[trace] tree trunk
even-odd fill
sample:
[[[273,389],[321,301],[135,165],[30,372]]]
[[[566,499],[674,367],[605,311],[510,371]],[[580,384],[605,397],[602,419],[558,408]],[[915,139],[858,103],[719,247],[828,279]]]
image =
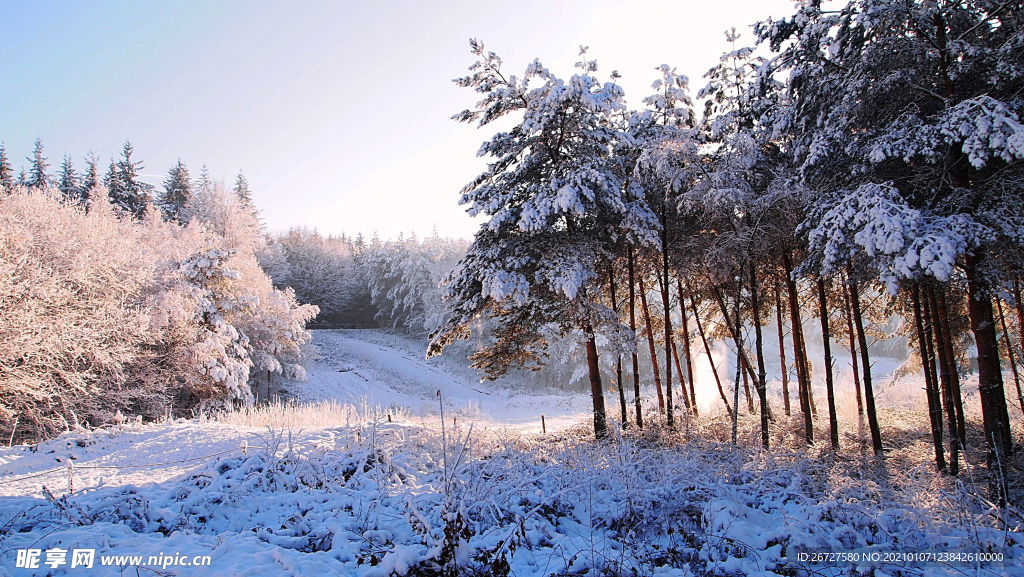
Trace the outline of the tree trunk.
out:
[[[726,326],[737,348],[737,353],[740,357],[742,361],[741,365],[750,379],[756,381],[756,376],[751,365],[746,357],[746,353],[739,343],[741,333],[741,324],[738,318],[736,324],[740,329],[734,329],[721,291],[718,287],[712,287]],[[750,403],[749,412],[754,413],[752,401]],[[750,398],[749,391],[747,391],[748,401]]]
[[[792,276],[793,265],[788,253],[783,253],[783,264],[786,275],[786,280],[788,291],[794,349],[796,359],[798,379],[798,394],[804,418],[805,436],[807,444],[813,444],[813,422],[810,407],[809,398],[807,392],[810,386],[805,355],[805,350],[802,346],[802,322],[800,316],[800,308],[796,283]]]
[[[736,377],[734,385],[734,391],[731,439],[734,446],[737,444],[738,434],[738,406],[739,384],[743,357],[742,339],[738,338],[736,340],[737,351],[736,358]],[[742,264],[740,268],[740,273],[737,277],[737,290],[734,308],[736,321],[734,335],[739,335],[741,330],[741,305],[742,283]],[[725,317],[728,325],[728,316]]]
[[[956,417],[956,433],[961,451],[965,450],[966,444],[966,432],[961,390],[958,370],[949,321],[948,309],[944,291],[938,291],[937,297],[937,310],[939,315],[941,331],[944,341],[949,374],[952,399]]]
[[[583,328],[584,332],[588,337],[586,346],[590,381],[592,394],[594,417],[595,438],[602,439],[607,437],[607,430],[605,406],[599,364],[597,348],[594,333],[588,322]]]
[[[861,383],[858,364],[856,345],[856,337],[853,322],[848,287],[844,279],[843,286],[843,290],[845,314],[847,326],[852,369],[855,388],[856,399],[858,415],[858,418],[862,423],[864,415],[863,398],[861,388]]]
[[[665,401],[662,390],[662,384],[654,340],[651,319],[646,296],[646,292],[642,278],[640,278],[639,283],[641,303],[645,322],[648,341],[652,363],[652,369],[654,376],[659,407],[659,411],[665,413]]]
[[[768,449],[770,444],[769,429],[769,412],[766,391],[766,372],[763,353],[763,339],[760,314],[760,306],[758,292],[758,282],[756,272],[756,264],[751,262],[751,293],[753,322],[755,330],[755,351],[758,367],[757,391],[760,405],[761,438],[763,448]]]
[[[615,366],[621,413],[621,420],[623,429],[628,428],[628,415],[624,389],[622,379],[622,361],[621,354],[617,354]],[[609,271],[610,293],[612,304],[612,309],[616,316],[616,320],[618,320],[618,313],[616,295],[616,289],[614,273],[614,267],[609,264]]]
[[[679,296],[679,302],[681,317],[683,341],[687,380],[689,384],[690,400],[690,404],[695,416],[699,414],[695,396],[695,380],[693,370],[690,336],[688,330],[688,325],[682,281],[677,278],[677,288]]]
[[[985,435],[989,450],[988,461],[991,473],[995,475],[997,466],[1005,466],[1012,449],[1012,441],[998,353],[998,346],[991,302],[987,294],[988,286],[980,276],[978,269],[981,264],[981,258],[970,252],[966,258],[965,270],[968,283],[968,312],[978,354],[978,369],[979,395],[981,402]]]
[[[636,421],[639,428],[643,429],[643,420],[641,402],[641,393],[639,379],[639,372],[637,347],[634,345],[634,350],[631,355],[632,367],[632,374],[634,390],[634,400]],[[630,328],[635,337],[636,333],[635,304],[635,293],[634,264],[633,247],[629,244],[628,251],[628,265],[629,299]]]
[[[1010,340],[1003,310],[999,299],[997,296],[996,301],[1005,343],[1008,354],[1008,359],[1010,363],[1015,383],[1019,402],[1023,414],[1024,412],[1024,394],[1021,387],[1020,378],[1015,360],[1012,344]]]
[[[719,391],[727,412],[732,412],[718,372],[701,322],[699,316],[696,300],[691,297],[691,305],[698,331],[716,382],[717,387]]]
[[[861,355],[867,414],[873,449],[876,454],[880,454],[883,448],[879,429],[872,385],[869,354],[863,324],[863,320],[861,311],[859,290],[851,275],[849,279],[851,301],[858,340]]]
[[[942,435],[942,418],[934,372],[934,366],[931,349],[926,335],[931,323],[923,323],[924,314],[921,299],[921,293],[919,284],[915,282],[911,288],[912,300],[920,354],[925,378],[926,390],[937,470],[941,471],[946,469]]]
[[[677,344],[674,338],[671,340],[672,346],[672,354],[676,371],[676,374],[680,382],[680,385],[682,397],[685,407],[689,411],[693,410],[691,408],[682,366],[679,357]]]
[[[775,283],[776,306],[776,312],[778,331],[780,361],[782,385],[785,415],[788,417],[791,416],[791,408],[789,392],[788,366],[785,353],[785,343],[783,323],[783,306],[781,296],[781,289],[778,282]]]
[[[829,316],[827,298],[824,279],[819,276],[817,284],[824,356],[827,398],[830,426],[830,437],[832,451],[839,451],[839,435],[835,401],[831,349],[829,325]]]
[[[961,441],[958,431],[957,416],[953,393],[953,382],[957,377],[955,373],[955,362],[952,358],[948,344],[949,337],[943,325],[949,320],[941,320],[944,310],[936,295],[936,290],[930,286],[927,290],[932,318],[932,325],[935,336],[943,405],[944,405],[950,434],[950,455],[949,468],[951,475],[957,475],[959,471],[959,460]],[[960,395],[958,386],[956,395]]]
[[[663,233],[662,268],[663,278],[659,278],[659,283],[661,290],[664,317],[665,361],[665,376],[666,425],[670,429],[674,428],[674,409],[672,383],[672,373],[673,357],[672,353],[674,340],[672,333],[669,287],[668,255]]]

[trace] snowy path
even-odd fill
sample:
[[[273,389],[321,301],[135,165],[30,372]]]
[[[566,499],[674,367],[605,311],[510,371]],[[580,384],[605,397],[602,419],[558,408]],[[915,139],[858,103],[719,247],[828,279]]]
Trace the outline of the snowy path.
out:
[[[422,343],[375,331],[361,330],[314,330],[314,343],[318,347],[321,357],[308,372],[309,381],[292,387],[298,398],[305,401],[334,400],[348,404],[406,408],[418,416],[437,416],[438,408],[436,393],[440,390],[445,400],[445,407],[460,418],[490,425],[537,431],[541,430],[540,415],[544,414],[548,430],[567,427],[587,418],[591,401],[584,395],[546,391],[540,393],[523,390],[515,381],[506,379],[495,382],[476,382],[474,372],[456,361],[445,358],[424,359]]]

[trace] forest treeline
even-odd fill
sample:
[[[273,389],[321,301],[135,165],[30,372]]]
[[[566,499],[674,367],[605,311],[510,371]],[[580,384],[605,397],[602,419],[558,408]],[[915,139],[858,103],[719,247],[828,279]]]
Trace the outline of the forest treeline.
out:
[[[0,432],[6,441],[38,440],[87,424],[94,426],[135,415],[149,419],[195,415],[197,411],[253,403],[256,394],[265,397],[272,374],[300,380],[304,375],[301,346],[310,339],[304,325],[318,313],[315,306],[298,302],[290,288],[277,289],[258,262],[271,253],[244,175],[240,173],[232,190],[212,181],[205,167],[194,181],[181,161],[170,169],[161,192],[138,179],[142,163],[133,157],[133,145],[125,143],[121,157],[100,177],[95,155],[88,156],[85,170],[78,173],[67,155],[57,175],[51,175],[41,140],[37,139],[27,172],[15,177],[5,150],[0,144],[0,342]]]
[[[858,409],[866,413],[873,450],[882,452],[885,437],[878,424],[869,332],[894,314],[922,363],[937,467],[956,474],[966,442],[962,391],[970,360],[974,359],[989,463],[995,467],[1013,453],[1006,382],[1014,404],[1024,408],[1020,386],[1022,242],[1024,238],[1024,99],[1024,13],[1018,1],[908,2],[901,0],[855,0],[843,3],[802,2],[793,17],[759,22],[750,46],[734,30],[726,34],[730,47],[695,94],[705,105],[699,116],[687,76],[664,64],[642,109],[629,108],[615,71],[603,82],[583,47],[573,76],[561,78],[535,59],[521,75],[508,75],[499,56],[473,39],[471,74],[454,82],[479,94],[481,101],[453,118],[482,127],[505,117],[515,123],[484,143],[478,154],[489,158],[488,169],[462,189],[461,204],[485,218],[465,257],[446,280],[445,300],[453,312],[432,335],[431,354],[467,336],[485,318],[494,338],[471,357],[492,378],[514,367],[538,367],[546,361],[551,333],[576,340],[588,359],[596,434],[607,435],[607,414],[599,353],[613,357],[621,422],[641,424],[640,383],[653,380],[666,426],[675,427],[682,411],[696,411],[692,364],[712,323],[721,328],[735,353],[736,367],[720,367],[714,374],[723,402],[733,410],[733,437],[743,381],[753,388],[749,410],[760,414],[761,442],[767,448],[773,417],[766,389],[766,356],[774,355],[795,368],[795,383],[783,376],[783,412],[801,414],[806,443],[814,443],[813,412],[827,415],[830,447],[839,446],[834,387],[834,346],[842,346],[853,357]],[[826,399],[813,399],[805,322],[820,324]],[[779,350],[766,350],[763,326],[777,325]],[[652,375],[637,371],[641,354],[652,360]]]

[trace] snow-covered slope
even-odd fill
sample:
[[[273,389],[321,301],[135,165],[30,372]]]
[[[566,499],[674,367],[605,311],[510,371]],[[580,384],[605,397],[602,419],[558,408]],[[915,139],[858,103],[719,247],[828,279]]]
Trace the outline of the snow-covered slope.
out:
[[[541,413],[549,431],[563,428],[588,417],[591,404],[587,396],[550,389],[542,391],[528,390],[513,378],[506,378],[493,382],[479,382],[478,373],[457,360],[446,356],[424,359],[424,343],[374,330],[315,330],[313,342],[320,356],[307,371],[308,382],[294,384],[290,389],[300,401],[334,400],[359,406],[363,404],[409,410],[416,417],[436,416],[440,409],[437,393],[441,392],[446,412],[493,426],[504,426],[525,430],[541,430]]]

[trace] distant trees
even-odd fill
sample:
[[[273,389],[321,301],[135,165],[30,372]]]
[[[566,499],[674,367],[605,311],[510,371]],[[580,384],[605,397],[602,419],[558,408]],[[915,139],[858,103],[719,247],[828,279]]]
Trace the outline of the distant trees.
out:
[[[57,187],[61,194],[65,202],[79,202],[81,193],[81,185],[79,181],[79,177],[75,171],[70,156],[65,154],[57,178]]]
[[[163,183],[164,190],[157,202],[159,207],[163,214],[165,219],[184,224],[188,224],[189,216],[186,210],[193,196],[193,184],[187,168],[180,158],[177,163],[169,169],[168,174]]]
[[[134,149],[130,141],[126,141],[122,149],[122,157],[116,164],[112,161],[110,171],[105,179],[111,204],[136,218],[140,217],[151,199],[153,186],[139,180],[139,173],[144,167],[141,161],[132,160]]]
[[[87,156],[85,174],[79,175],[66,154],[56,178],[49,176],[41,140],[37,139],[24,184],[13,181],[5,149],[0,147],[0,174],[12,182],[0,199],[0,324],[5,345],[0,353],[0,379],[0,434],[40,439],[87,422],[99,425],[118,411],[157,417],[254,402],[256,375],[280,374],[292,379],[304,379],[302,344],[310,340],[304,326],[317,314],[316,306],[298,304],[291,289],[278,290],[259,264],[256,256],[272,252],[255,216],[255,208],[211,181],[205,165],[199,182],[200,200],[188,193],[195,188],[182,161],[170,170],[160,199],[163,212],[173,211],[168,220],[147,209],[152,188],[139,179],[142,163],[134,159],[130,141],[100,183],[96,155]]]
[[[43,156],[43,145],[41,139],[37,137],[34,144],[32,156],[28,157],[30,168],[25,183],[28,188],[39,189],[45,189],[51,184],[52,178],[48,173],[48,169],[50,165],[47,158]]]
[[[0,141],[0,187],[9,192],[13,189],[14,181],[13,167],[10,163],[4,144]]]

